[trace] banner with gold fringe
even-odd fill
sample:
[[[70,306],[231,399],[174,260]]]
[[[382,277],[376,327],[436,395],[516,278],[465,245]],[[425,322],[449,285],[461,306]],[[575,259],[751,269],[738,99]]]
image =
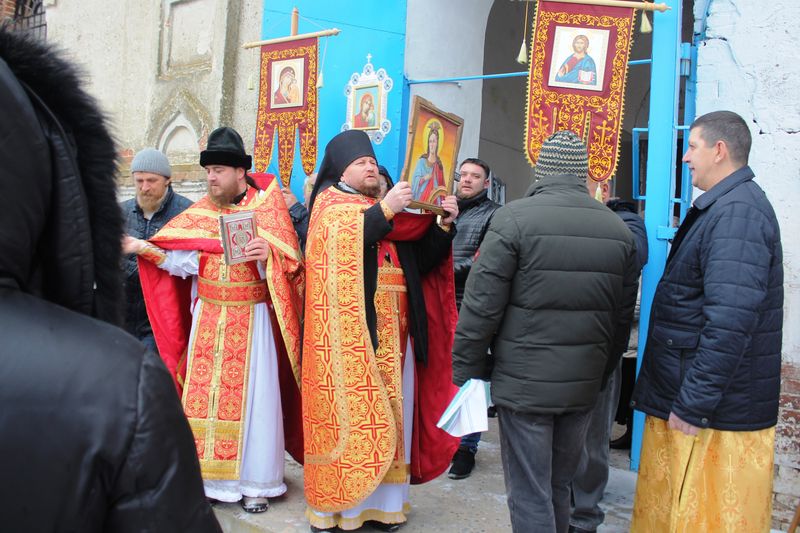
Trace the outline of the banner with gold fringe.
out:
[[[570,130],[581,136],[587,146],[589,158],[589,176],[597,182],[608,180],[616,171],[628,59],[632,43],[634,10],[630,8],[561,3],[556,1],[539,0],[534,22],[528,83],[525,141],[527,157],[531,165],[535,165],[543,141],[555,131]]]
[[[274,139],[277,131],[278,163],[280,178],[285,187],[289,185],[295,152],[295,139],[299,132],[300,150],[303,169],[306,174],[313,174],[317,156],[317,69],[318,50],[317,37],[263,45],[261,49],[260,82],[254,153],[255,172],[265,172],[272,157]]]

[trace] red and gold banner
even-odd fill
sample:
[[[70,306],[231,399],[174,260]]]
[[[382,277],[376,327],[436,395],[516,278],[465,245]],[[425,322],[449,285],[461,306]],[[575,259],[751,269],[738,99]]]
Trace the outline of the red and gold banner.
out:
[[[539,0],[533,30],[527,100],[526,137],[526,153],[530,164],[535,165],[543,141],[554,132],[561,130],[571,130],[581,137],[587,146],[589,158],[589,177],[598,182],[608,180],[616,170],[628,59],[632,41],[634,9],[627,8],[572,4]]]
[[[288,186],[294,161],[296,132],[299,133],[301,159],[305,174],[313,174],[317,156],[317,69],[318,47],[316,37],[287,42],[261,46],[260,87],[254,153],[256,172],[265,172],[272,157],[274,139],[277,132],[279,174],[284,185]]]

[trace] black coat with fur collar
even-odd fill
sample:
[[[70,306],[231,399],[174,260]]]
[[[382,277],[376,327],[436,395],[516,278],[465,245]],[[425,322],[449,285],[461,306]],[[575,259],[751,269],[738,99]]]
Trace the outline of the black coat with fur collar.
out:
[[[0,228],[0,416],[0,529],[15,531],[219,531],[219,527],[204,496],[192,437],[170,378],[160,360],[119,328],[121,293],[120,246],[122,222],[115,196],[116,153],[104,119],[91,98],[81,89],[77,73],[55,51],[37,41],[25,39],[0,28],[0,212],[4,220]]]

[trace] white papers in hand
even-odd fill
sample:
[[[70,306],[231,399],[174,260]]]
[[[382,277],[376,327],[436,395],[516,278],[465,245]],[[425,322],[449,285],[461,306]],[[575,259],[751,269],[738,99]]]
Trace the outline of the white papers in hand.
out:
[[[489,403],[489,383],[485,381],[476,379],[469,379],[460,389],[449,405],[436,425],[453,436],[460,437],[467,434],[488,431],[488,426],[487,408]]]

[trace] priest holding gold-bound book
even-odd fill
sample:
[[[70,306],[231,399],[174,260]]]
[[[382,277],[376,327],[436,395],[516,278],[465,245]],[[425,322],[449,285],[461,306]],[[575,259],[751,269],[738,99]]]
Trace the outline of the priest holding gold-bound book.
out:
[[[144,297],[159,351],[175,381],[195,439],[207,498],[227,502],[241,502],[245,512],[262,512],[268,509],[268,498],[284,494],[284,448],[299,460],[302,453],[299,387],[300,328],[305,274],[299,244],[276,178],[265,175],[258,185],[247,172],[252,162],[237,131],[223,126],[210,134],[207,149],[200,153],[200,164],[207,170],[208,194],[171,221],[147,242],[125,236],[122,246],[127,253],[137,253]]]

